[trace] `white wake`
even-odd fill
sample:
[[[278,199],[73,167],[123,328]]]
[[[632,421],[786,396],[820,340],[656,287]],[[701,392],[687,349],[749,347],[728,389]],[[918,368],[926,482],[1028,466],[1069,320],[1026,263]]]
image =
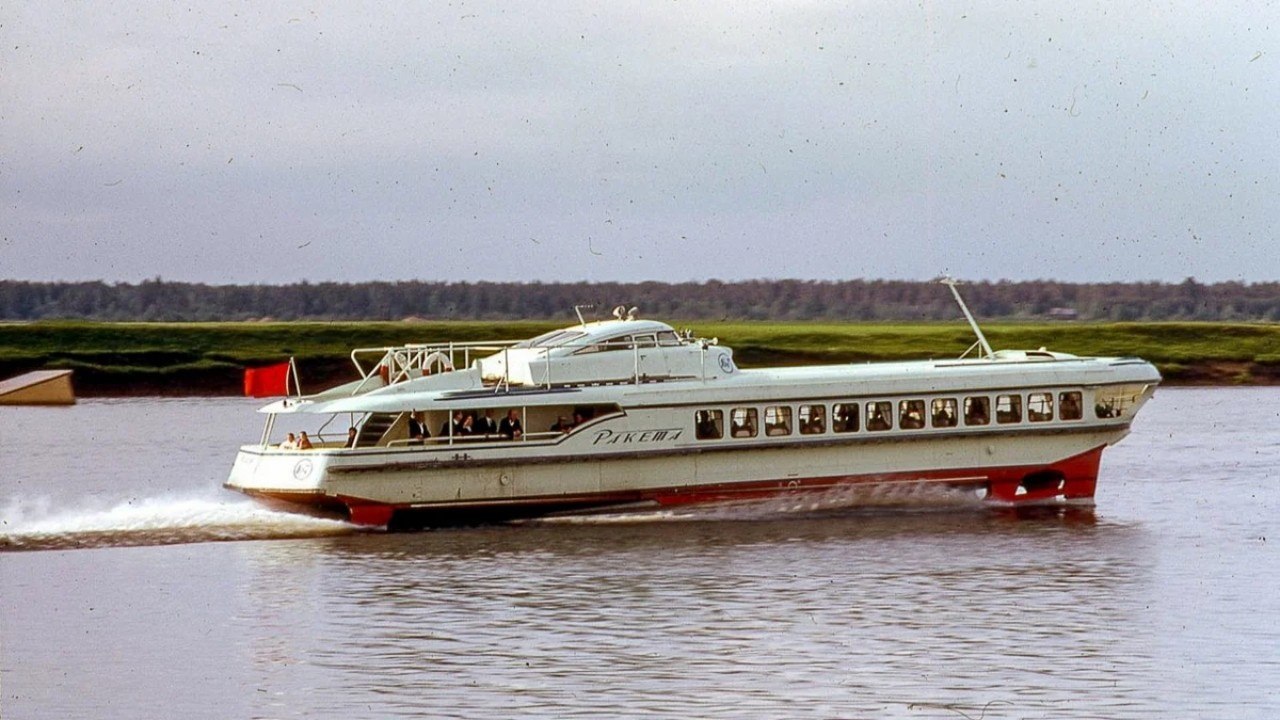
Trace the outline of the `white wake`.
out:
[[[84,503],[74,507],[56,507],[49,498],[10,499],[0,512],[0,550],[64,549],[113,546],[156,545],[218,541],[325,536],[358,532],[356,527],[343,521],[276,510],[246,500],[161,496],[126,500],[107,507]]]

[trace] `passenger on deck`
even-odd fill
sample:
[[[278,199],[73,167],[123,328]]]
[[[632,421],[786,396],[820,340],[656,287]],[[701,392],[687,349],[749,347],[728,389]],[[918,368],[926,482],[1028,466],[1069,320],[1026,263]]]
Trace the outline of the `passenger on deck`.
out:
[[[507,415],[501,422],[499,428],[499,433],[511,440],[522,438],[523,432],[522,424],[517,410],[513,408],[508,411]]]
[[[441,427],[439,434],[442,438],[449,435],[459,436],[463,435],[464,421],[462,410],[454,411],[451,421],[446,421]]]
[[[485,409],[482,417],[477,418],[474,427],[474,433],[481,435],[492,435],[498,433],[498,423],[493,417],[493,413],[492,409]]]
[[[298,438],[297,448],[301,450],[307,450],[314,449],[306,431],[301,431],[299,439]]]
[[[297,449],[298,444],[294,433],[288,433],[286,440],[282,442],[279,446],[280,449],[286,449],[288,450]]]
[[[476,434],[475,419],[475,414],[472,412],[467,412],[462,421],[461,430],[461,434],[468,436]]]
[[[408,436],[411,440],[422,441],[429,437],[425,424],[422,412],[414,411],[411,415],[408,421]]]
[[[559,416],[556,421],[549,429],[550,432],[566,433],[572,429],[573,425],[569,422],[565,416]]]
[[[358,433],[355,427],[349,428],[346,442],[344,446],[346,448],[354,448],[356,444]]]

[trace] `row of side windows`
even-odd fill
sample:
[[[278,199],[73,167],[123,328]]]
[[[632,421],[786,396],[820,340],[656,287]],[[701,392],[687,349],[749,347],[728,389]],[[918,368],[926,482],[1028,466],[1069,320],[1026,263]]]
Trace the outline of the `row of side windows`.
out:
[[[762,413],[755,407],[736,407],[729,411],[728,434],[735,438],[754,438],[760,435],[762,414],[764,435],[770,437],[790,435],[796,432],[803,435],[823,434],[827,432],[829,417],[831,432],[838,434],[856,432],[863,428],[869,432],[887,431],[897,427],[904,430],[966,426],[986,426],[992,422],[992,399],[987,396],[970,396],[962,398],[937,398],[927,402],[922,399],[903,399],[895,403],[888,401],[840,402],[827,406],[823,404],[806,404],[794,409],[787,405],[765,406]],[[1024,414],[1028,422],[1047,422],[1054,419],[1056,402],[1057,419],[1064,421],[1082,420],[1082,393],[1076,390],[1058,393],[1040,392],[1025,394],[1002,394],[996,396],[994,419],[997,424],[1022,423]],[[725,436],[725,412],[717,409],[695,410],[695,436],[699,439],[719,439]]]

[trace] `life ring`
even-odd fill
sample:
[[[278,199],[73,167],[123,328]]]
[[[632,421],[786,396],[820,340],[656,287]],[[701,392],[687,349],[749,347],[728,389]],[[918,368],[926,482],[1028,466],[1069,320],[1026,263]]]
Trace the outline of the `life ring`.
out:
[[[454,370],[454,366],[449,356],[442,352],[438,351],[434,351],[425,356],[422,362],[422,368],[424,376],[430,374],[432,365],[437,362],[442,372],[449,372]]]

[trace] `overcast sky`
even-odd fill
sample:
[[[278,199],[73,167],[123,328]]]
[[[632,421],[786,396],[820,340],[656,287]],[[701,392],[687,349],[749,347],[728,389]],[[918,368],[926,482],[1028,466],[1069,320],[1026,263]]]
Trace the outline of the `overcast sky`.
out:
[[[943,272],[970,279],[1276,281],[1280,274],[1280,5],[1236,2],[749,2],[598,2],[140,3],[5,3],[0,9],[0,278],[135,281],[151,277],[215,283],[277,283],[303,280],[633,280],[929,278]]]

